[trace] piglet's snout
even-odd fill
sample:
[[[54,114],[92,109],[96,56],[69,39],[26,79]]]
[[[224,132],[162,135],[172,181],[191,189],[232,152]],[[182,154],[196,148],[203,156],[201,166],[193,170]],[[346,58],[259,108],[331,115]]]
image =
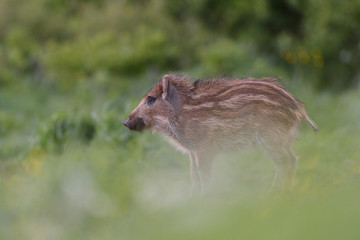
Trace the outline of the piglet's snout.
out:
[[[129,119],[121,123],[125,126],[131,130],[137,131],[141,131],[144,130],[145,126],[145,122],[143,118],[137,118],[133,119],[129,120],[131,119]]]
[[[129,126],[129,120],[126,120],[121,123],[126,127],[130,129]]]

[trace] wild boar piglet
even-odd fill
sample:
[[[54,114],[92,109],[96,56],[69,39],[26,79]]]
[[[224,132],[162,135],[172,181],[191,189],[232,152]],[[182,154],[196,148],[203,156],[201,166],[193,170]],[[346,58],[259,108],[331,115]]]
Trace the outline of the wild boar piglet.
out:
[[[264,150],[269,157],[273,159],[276,171],[272,186],[283,189],[290,186],[294,177],[297,159],[293,153],[292,146],[301,122],[305,121],[310,124],[314,131],[318,131],[315,123],[308,117],[303,104],[285,89],[275,78],[248,79],[228,79],[218,78],[193,81],[185,75],[179,74],[169,74],[162,77],[153,88],[148,91],[134,110],[123,124],[131,130],[140,131],[148,129],[159,132],[181,151],[189,155],[190,161],[190,173],[193,185],[201,188],[204,184],[208,183],[211,175],[213,155],[222,150],[239,150],[252,146],[258,146]]]

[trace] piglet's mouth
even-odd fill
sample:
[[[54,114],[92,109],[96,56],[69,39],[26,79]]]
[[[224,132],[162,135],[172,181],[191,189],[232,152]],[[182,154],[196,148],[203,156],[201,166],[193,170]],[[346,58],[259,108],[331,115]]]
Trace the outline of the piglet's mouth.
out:
[[[129,129],[134,131],[138,131],[140,132],[144,130],[145,128],[145,123],[143,118],[136,118],[135,120],[131,120],[129,119],[122,122],[123,125]]]

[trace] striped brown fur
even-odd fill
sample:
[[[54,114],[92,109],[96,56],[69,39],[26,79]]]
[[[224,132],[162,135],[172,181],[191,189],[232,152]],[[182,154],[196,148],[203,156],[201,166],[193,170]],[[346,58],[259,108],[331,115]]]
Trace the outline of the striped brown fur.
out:
[[[217,78],[206,80],[198,80],[194,82],[186,75],[174,74],[168,74],[163,77],[142,99],[138,106],[123,124],[131,130],[141,131],[148,129],[160,132],[170,140],[176,147],[190,156],[191,177],[195,185],[201,185],[208,183],[211,173],[212,158],[216,152],[223,150],[241,149],[251,146],[260,146],[273,159],[276,165],[276,172],[272,186],[283,188],[290,185],[295,174],[296,158],[292,150],[292,145],[301,122],[306,120],[316,132],[318,128],[308,116],[302,103],[288,92],[275,78],[268,78],[256,79],[252,78],[242,79],[229,79]]]

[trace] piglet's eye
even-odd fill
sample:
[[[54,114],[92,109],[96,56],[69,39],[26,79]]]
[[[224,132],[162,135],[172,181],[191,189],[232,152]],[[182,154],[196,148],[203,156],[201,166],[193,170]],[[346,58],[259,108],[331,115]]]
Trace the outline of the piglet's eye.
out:
[[[151,96],[148,96],[146,100],[146,104],[151,106],[152,105],[153,105],[156,100],[157,99]]]

